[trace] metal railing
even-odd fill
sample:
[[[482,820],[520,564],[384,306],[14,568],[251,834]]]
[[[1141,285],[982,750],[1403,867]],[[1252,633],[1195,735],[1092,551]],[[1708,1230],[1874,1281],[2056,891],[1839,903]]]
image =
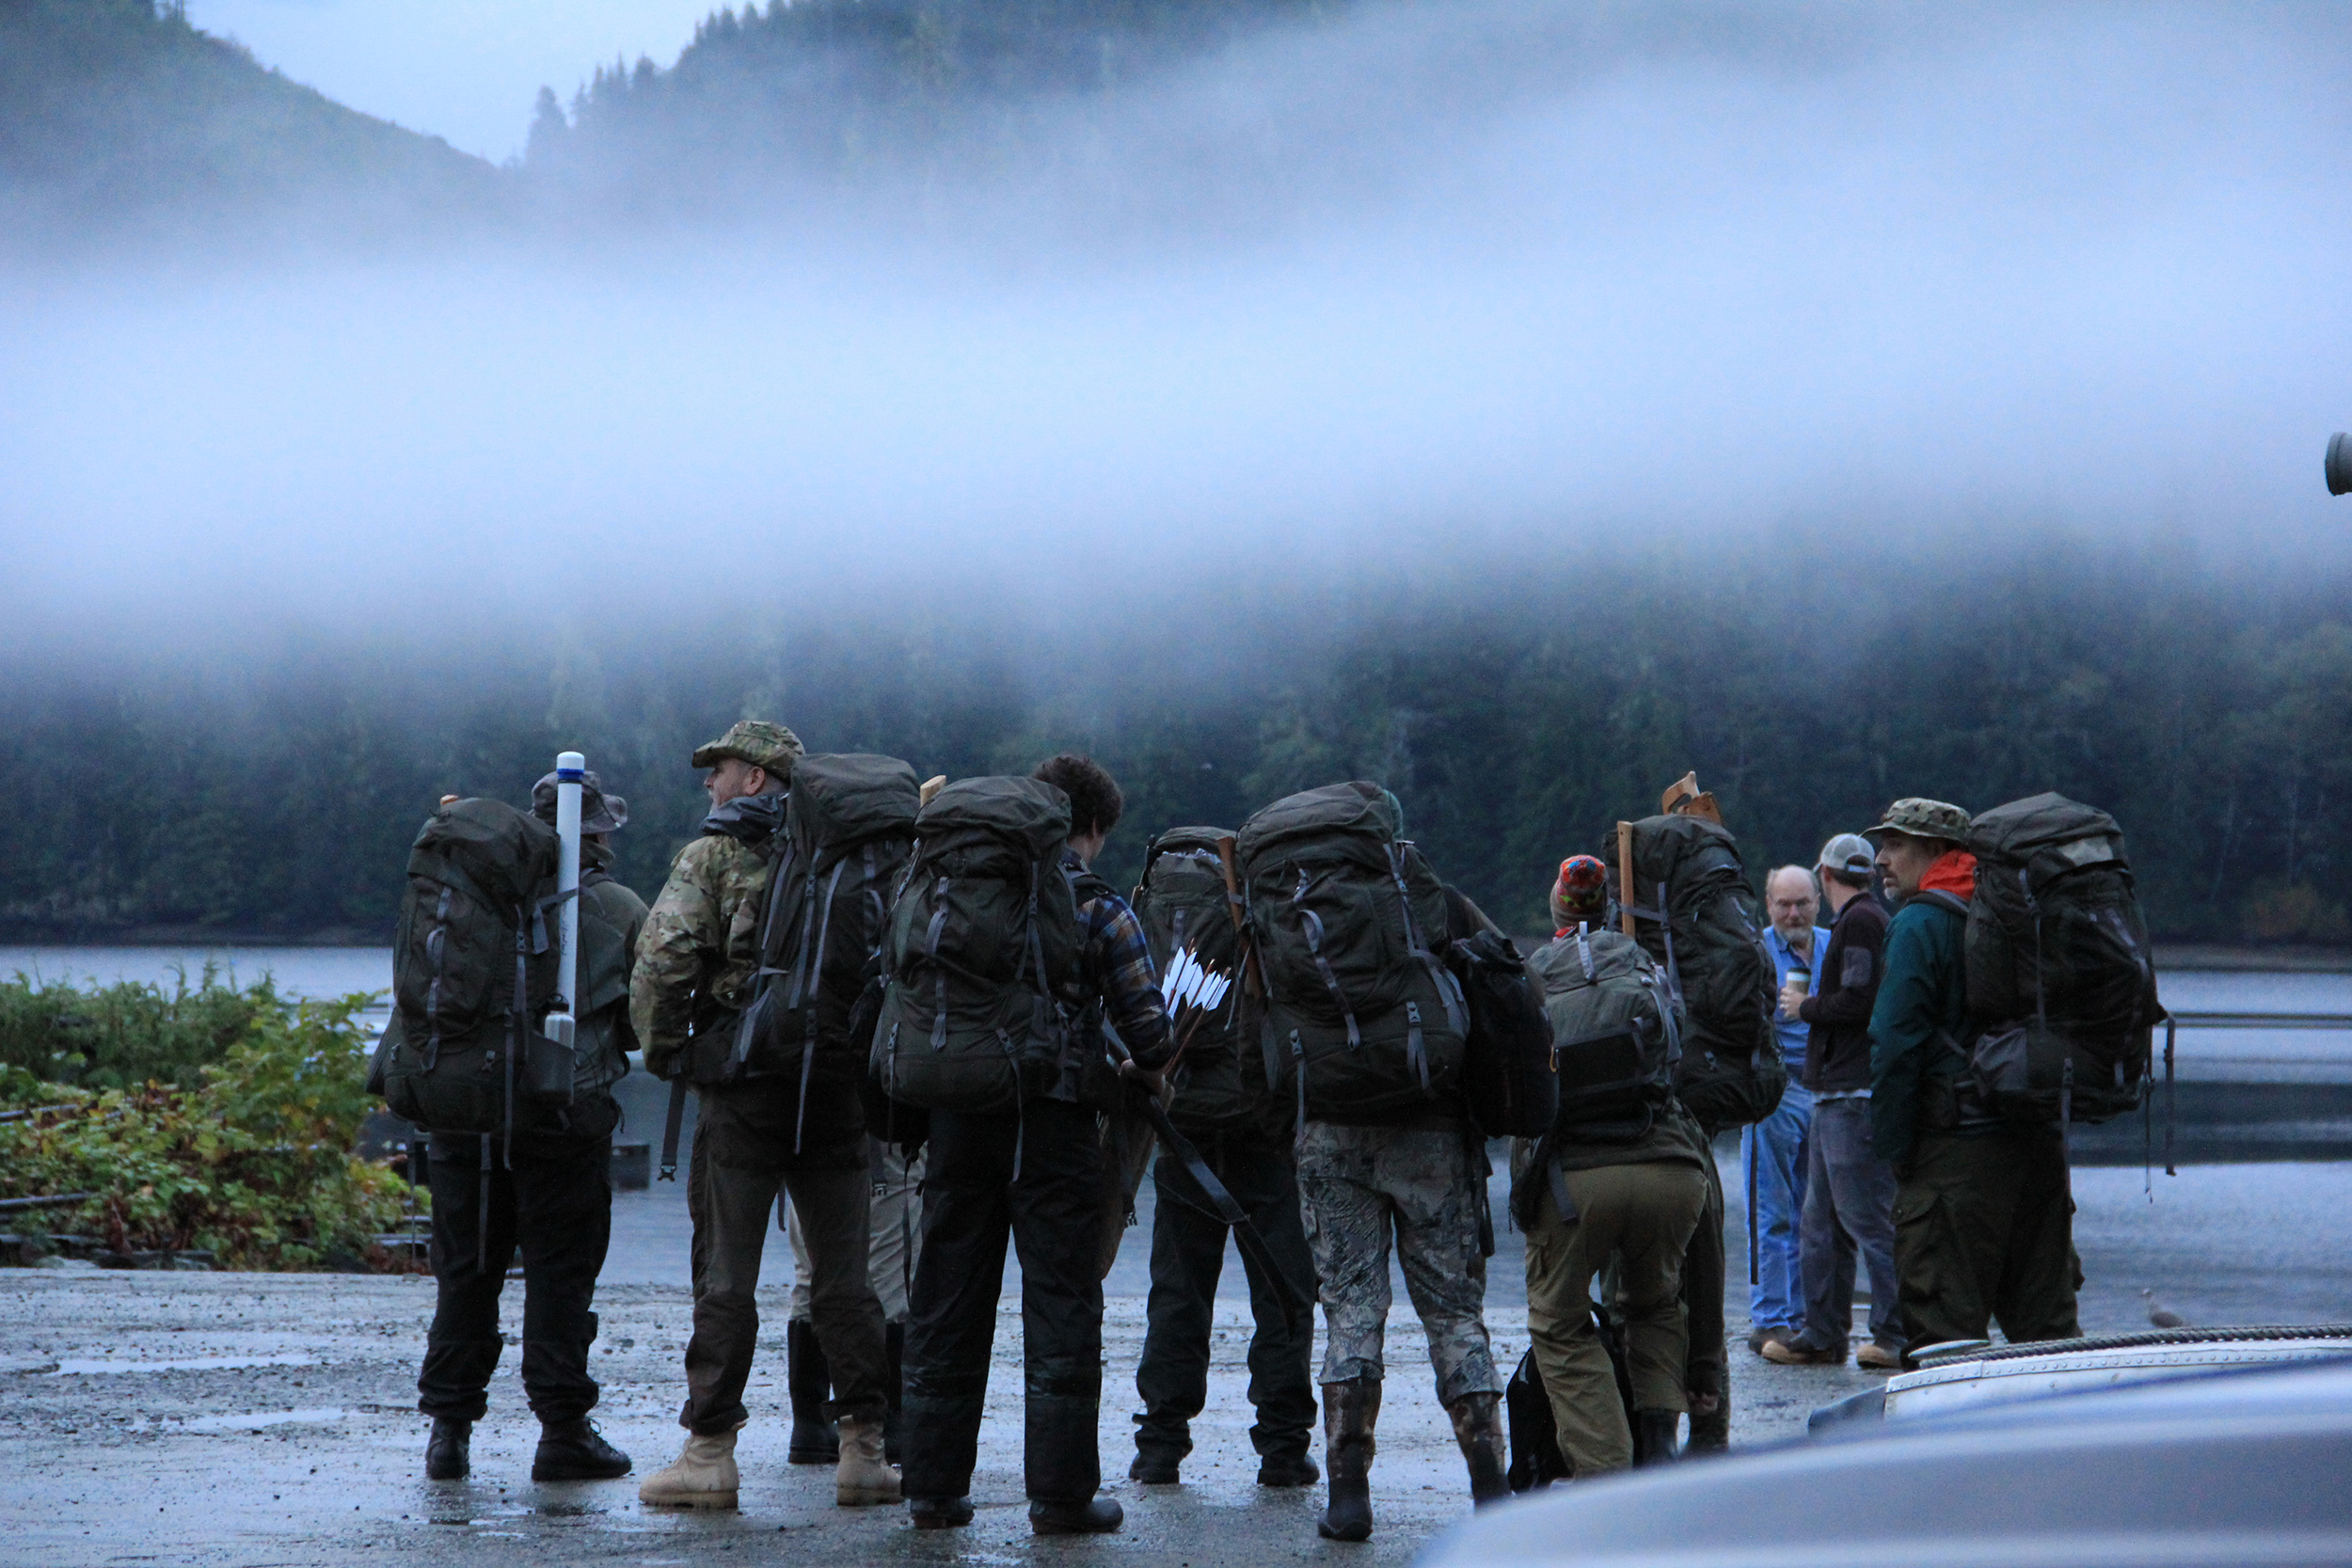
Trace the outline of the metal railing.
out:
[[[2177,1113],[2176,1042],[2180,1028],[2223,1030],[2311,1030],[2352,1029],[2352,1014],[2334,1014],[2220,1011],[2167,1011],[2165,1016],[2164,1073],[2166,1102],[2164,1136],[2164,1161],[2167,1175],[2176,1175],[2175,1142]]]
[[[2167,1024],[2195,1028],[2230,1029],[2352,1029],[2352,1014],[2302,1014],[2258,1012],[2191,1011],[2187,1012],[2167,1012]]]

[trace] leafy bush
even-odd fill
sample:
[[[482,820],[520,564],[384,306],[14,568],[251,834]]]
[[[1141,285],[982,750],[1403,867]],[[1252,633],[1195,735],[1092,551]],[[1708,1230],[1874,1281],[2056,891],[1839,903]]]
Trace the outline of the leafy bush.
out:
[[[68,980],[48,980],[19,973],[0,985],[0,1063],[48,1081],[101,1089],[120,1088],[151,1081],[194,1085],[198,1069],[218,1061],[263,1017],[284,1007],[268,977],[245,988],[221,983],[216,967],[207,964],[194,988],[182,969],[171,990],[148,982],[125,982],[84,990]]]
[[[373,1101],[364,1090],[369,1037],[356,1017],[373,999],[362,994],[329,1002],[287,1003],[259,987],[243,994],[255,1005],[249,1024],[193,1087],[155,1084],[93,1092],[40,1080],[14,1064],[0,1069],[0,1098],[13,1108],[57,1107],[0,1126],[0,1197],[93,1193],[88,1203],[43,1212],[45,1229],[101,1238],[116,1251],[205,1249],[225,1268],[299,1270],[347,1259],[381,1268],[394,1266],[373,1237],[396,1227],[410,1195],[404,1181],[385,1165],[348,1153]]]

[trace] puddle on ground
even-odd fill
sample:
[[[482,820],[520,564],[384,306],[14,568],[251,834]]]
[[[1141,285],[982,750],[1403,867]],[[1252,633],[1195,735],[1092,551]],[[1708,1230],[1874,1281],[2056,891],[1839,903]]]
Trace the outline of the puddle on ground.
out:
[[[135,1361],[108,1358],[61,1358],[56,1365],[55,1375],[95,1375],[146,1373],[178,1370],[242,1370],[262,1367],[317,1366],[318,1358],[312,1355],[285,1354],[270,1355],[217,1356],[154,1361]]]
[[[322,1424],[342,1421],[351,1413],[341,1406],[188,1418],[159,1418],[152,1423],[156,1430],[189,1432],[212,1432],[254,1430],[289,1423]]]

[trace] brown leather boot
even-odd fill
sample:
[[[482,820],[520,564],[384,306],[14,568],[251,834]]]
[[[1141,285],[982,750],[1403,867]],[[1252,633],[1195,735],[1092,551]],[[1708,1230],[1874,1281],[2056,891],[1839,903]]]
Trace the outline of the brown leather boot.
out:
[[[1502,1424],[1498,1393],[1481,1391],[1466,1394],[1447,1406],[1456,1438],[1468,1466],[1473,1501],[1480,1507],[1511,1496],[1507,1474],[1507,1444]]]
[[[1329,1540],[1359,1542],[1368,1539],[1373,1528],[1368,1472],[1375,1452],[1375,1432],[1383,1386],[1378,1379],[1359,1379],[1327,1386],[1324,1388],[1328,1494],[1327,1508],[1318,1523],[1319,1535]]]

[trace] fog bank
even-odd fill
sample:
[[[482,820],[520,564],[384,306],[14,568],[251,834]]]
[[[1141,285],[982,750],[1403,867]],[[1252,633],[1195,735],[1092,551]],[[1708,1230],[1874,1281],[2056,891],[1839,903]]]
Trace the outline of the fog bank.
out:
[[[881,185],[853,203],[612,230],[579,223],[413,258],[24,269],[0,281],[0,506],[9,559],[0,600],[24,648],[65,645],[94,629],[177,645],[289,625],[359,626],[396,639],[581,605],[639,631],[737,616],[803,621],[906,595],[1010,632],[1038,615],[1149,619],[1241,583],[1258,606],[1440,572],[1472,583],[1661,546],[1685,561],[1789,538],[1885,560],[1903,543],[2067,532],[2126,544],[2176,543],[2220,570],[2342,571],[2347,525],[2317,481],[2326,431],[2352,421],[2352,313],[2345,307],[2348,54],[2339,18],[2323,9],[2012,8],[1928,23],[1836,8],[1558,8],[1503,6],[1370,8],[1343,24],[1264,38],[1083,111],[1093,162],[944,195]]]

